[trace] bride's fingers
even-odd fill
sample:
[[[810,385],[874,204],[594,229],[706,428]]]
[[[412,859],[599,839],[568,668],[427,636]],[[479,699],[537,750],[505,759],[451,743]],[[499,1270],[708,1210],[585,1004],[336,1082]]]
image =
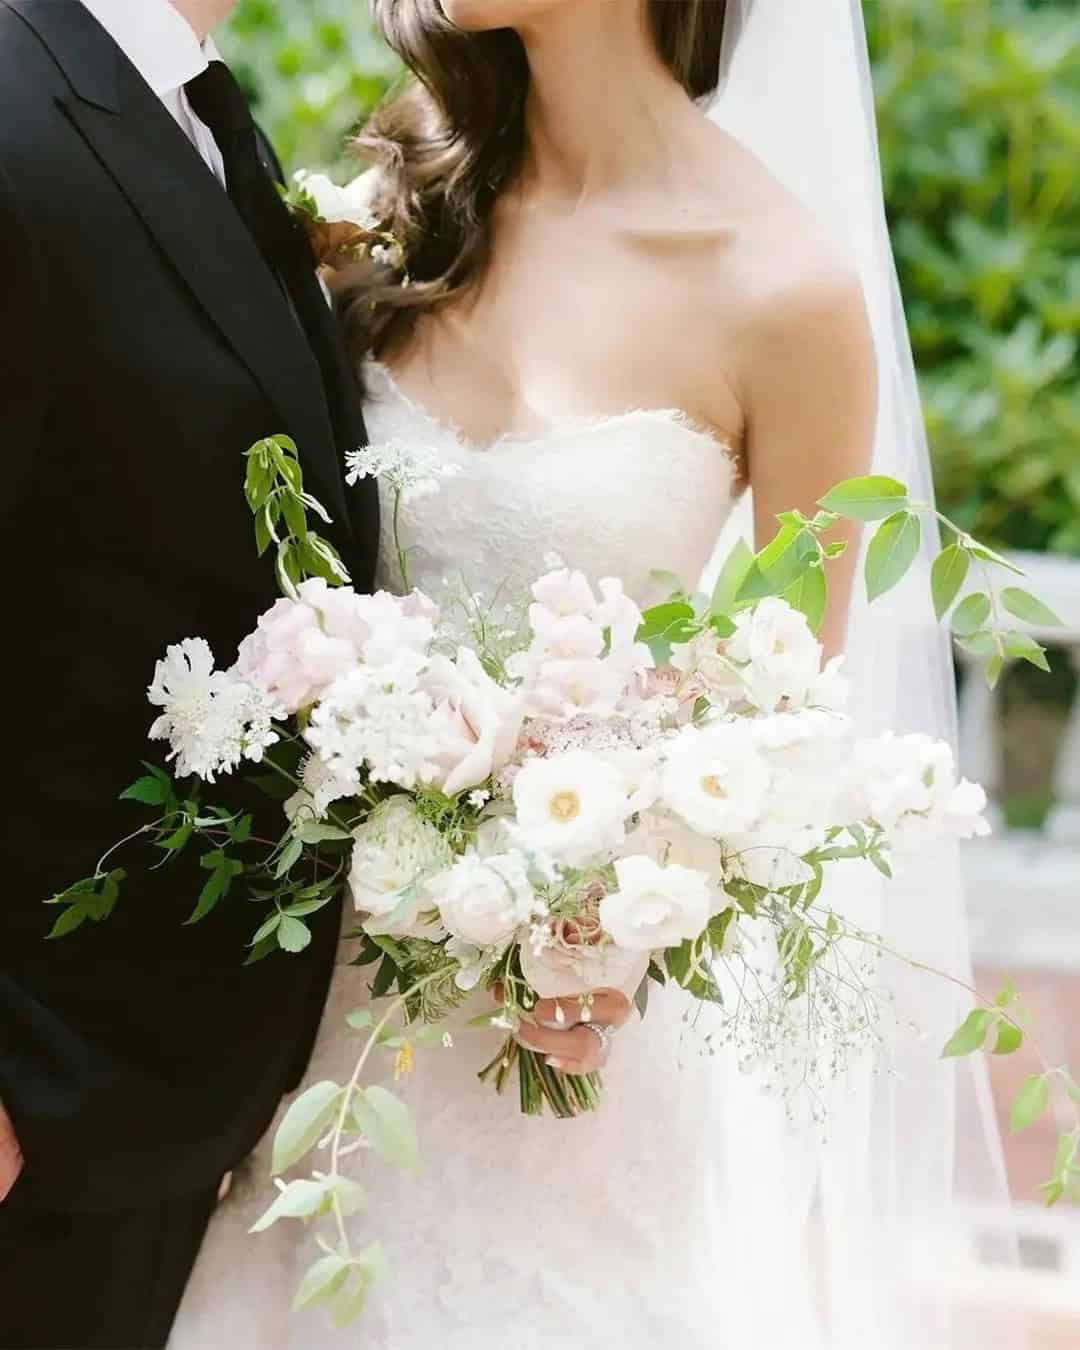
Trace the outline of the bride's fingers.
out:
[[[564,1070],[570,1072],[591,1073],[603,1068],[607,1060],[607,1047],[600,1037],[586,1027],[579,1026],[566,1031],[554,1031],[524,1022],[518,1029],[517,1036],[519,1043],[548,1057],[557,1068],[571,1063],[576,1068]]]
[[[533,1015],[537,1021],[559,1030],[571,1028],[582,1022],[590,1022],[615,1029],[624,1025],[631,1015],[633,1006],[622,992],[615,990],[597,990],[585,1005],[578,997],[540,1000],[533,1010]]]

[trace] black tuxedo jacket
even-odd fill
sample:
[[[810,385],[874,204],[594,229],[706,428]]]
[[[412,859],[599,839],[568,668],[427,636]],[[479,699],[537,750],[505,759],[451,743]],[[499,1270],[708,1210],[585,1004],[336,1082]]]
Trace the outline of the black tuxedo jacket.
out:
[[[118,1207],[206,1185],[248,1151],[306,1062],[331,970],[339,915],[323,910],[309,952],[242,967],[244,947],[260,917],[241,895],[197,926],[182,927],[204,878],[194,858],[152,873],[150,849],[127,854],[129,879],[114,918],[51,943],[43,939],[57,912],[44,899],[92,871],[103,848],[147,819],[142,809],[116,799],[146,759],[163,753],[145,739],[152,713],[143,696],[155,663],[169,642],[205,635],[224,665],[276,590],[271,562],[257,559],[243,490],[245,449],[261,437],[286,431],[298,441],[309,486],[335,518],[331,533],[361,590],[369,584],[378,529],[372,488],[346,489],[341,455],[364,434],[344,356],[306,333],[231,203],[162,104],[78,0],[0,0],[0,519],[5,567],[0,853],[0,1097],[14,1118],[29,1163],[15,1200],[68,1208]]]

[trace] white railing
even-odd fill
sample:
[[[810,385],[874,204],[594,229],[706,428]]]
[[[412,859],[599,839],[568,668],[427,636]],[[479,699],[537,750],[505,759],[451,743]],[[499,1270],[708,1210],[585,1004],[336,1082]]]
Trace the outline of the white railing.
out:
[[[1080,693],[1074,700],[1053,768],[1053,804],[1043,831],[1007,831],[997,799],[1004,785],[1003,745],[1000,688],[991,691],[974,663],[963,685],[960,715],[961,768],[965,775],[982,783],[991,796],[995,838],[979,842],[965,849],[975,954],[981,964],[1080,973]],[[1055,653],[1064,650],[1080,672],[1080,560],[1040,554],[1013,554],[1010,559],[1028,575],[1023,585],[1044,600],[1063,620],[1063,628],[1028,630]]]

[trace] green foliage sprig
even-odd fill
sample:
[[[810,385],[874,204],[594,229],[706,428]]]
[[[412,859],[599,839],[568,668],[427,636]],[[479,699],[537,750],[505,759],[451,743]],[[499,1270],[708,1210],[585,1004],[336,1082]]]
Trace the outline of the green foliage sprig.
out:
[[[279,435],[260,440],[246,452],[245,496],[255,520],[255,535],[258,554],[261,558],[272,545],[276,546],[275,568],[280,588],[285,595],[292,597],[301,581],[310,577],[320,577],[335,586],[349,583],[349,574],[336,549],[309,526],[307,515],[309,510],[329,525],[330,517],[318,500],[304,489],[303,474],[295,442],[287,436]]]

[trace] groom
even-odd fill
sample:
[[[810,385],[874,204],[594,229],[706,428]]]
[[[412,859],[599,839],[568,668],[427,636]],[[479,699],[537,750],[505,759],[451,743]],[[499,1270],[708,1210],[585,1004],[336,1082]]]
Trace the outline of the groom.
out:
[[[206,37],[233,0],[0,0],[0,512],[5,558],[3,896],[0,902],[0,1197],[0,1346],[5,1350],[162,1347],[225,1173],[247,1154],[304,1068],[324,1002],[339,917],[324,910],[307,953],[241,966],[256,912],[233,902],[197,926],[182,926],[202,883],[197,858],[151,873],[145,845],[128,849],[129,879],[114,917],[49,943],[47,897],[92,872],[102,849],[146,819],[117,797],[148,753],[145,687],[167,643],[203,634],[224,660],[275,592],[272,566],[257,558],[243,490],[244,452],[258,438],[285,431],[299,443],[308,485],[337,522],[331,534],[360,589],[369,585],[378,526],[373,488],[345,488],[341,456],[364,437],[354,387],[304,240],[272,188],[246,104]]]

